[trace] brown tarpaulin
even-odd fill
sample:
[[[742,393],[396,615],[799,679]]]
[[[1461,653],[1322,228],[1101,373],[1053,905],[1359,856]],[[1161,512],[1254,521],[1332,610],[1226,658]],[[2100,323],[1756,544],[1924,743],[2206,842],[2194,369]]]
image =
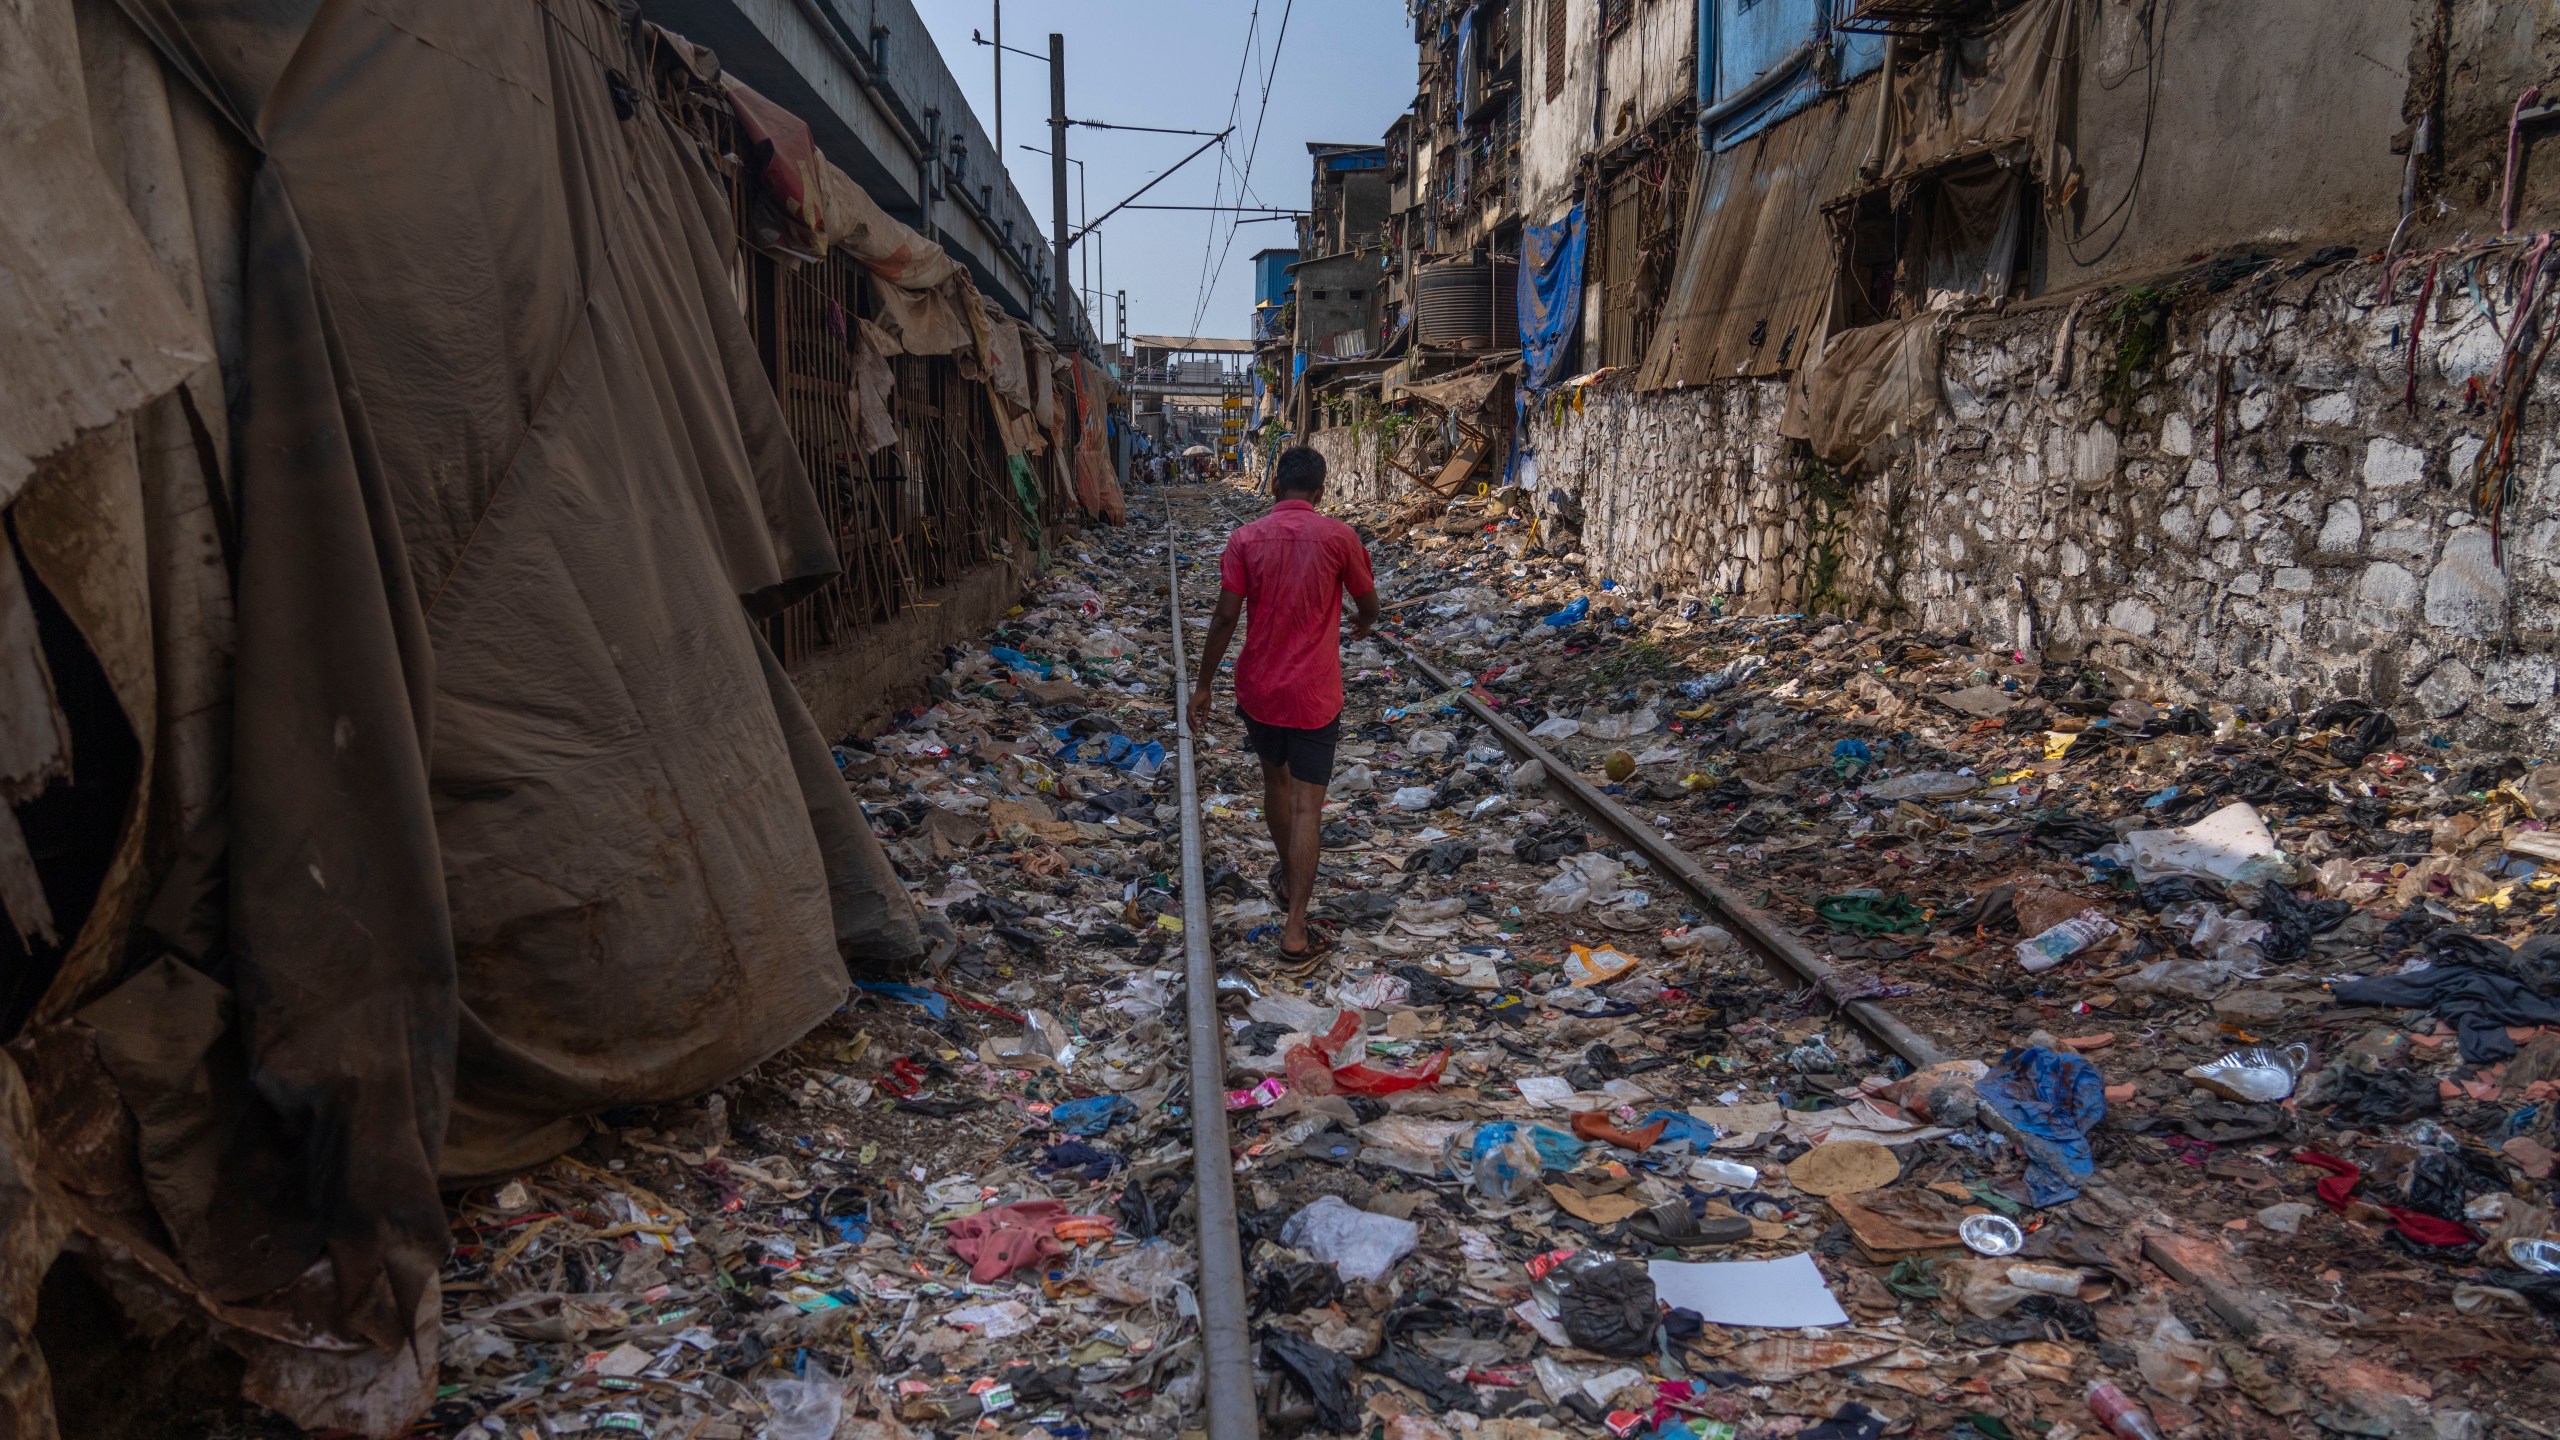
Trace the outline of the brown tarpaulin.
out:
[[[1890,77],[1886,140],[1875,184],[1893,184],[1956,160],[2003,151],[2020,152],[2027,169],[2044,187],[2048,205],[2060,207],[2077,191],[2078,175],[2070,131],[2082,0],[2026,0],[1986,30],[1987,60],[1977,74],[1959,71],[1961,47],[1949,43]],[[1873,118],[1873,100],[1854,108]]]
[[[74,1057],[28,1073],[49,1141],[130,1136],[156,1215],[84,1215],[95,1242],[235,1333],[292,1341],[251,1361],[251,1392],[307,1424],[393,1429],[431,1398],[435,1274],[447,1242],[437,1180],[525,1165],[575,1143],[588,1111],[699,1092],[760,1060],[833,1009],[847,984],[839,951],[897,959],[921,949],[912,909],[753,620],[833,573],[834,549],[734,303],[728,202],[669,119],[644,101],[618,116],[612,86],[648,74],[640,45],[597,0],[461,6],[418,0],[316,9],[294,0],[125,0],[171,65],[262,152],[246,178],[234,429],[238,653],[227,825],[198,831],[220,862],[163,884],[147,923],[163,954],[128,978],[66,968],[20,1055]],[[83,1064],[112,1075],[131,1121],[88,1109]]]
[[[1836,466],[1854,463],[1875,441],[1935,414],[1939,404],[1939,317],[1935,313],[1853,329],[1832,338],[1818,362],[1800,371],[1789,387],[1788,404],[1779,424],[1780,435],[1807,440],[1817,455]]]
[[[1858,117],[1873,125],[1873,109],[1829,99],[1730,150],[1709,156],[1693,192],[1680,253],[1664,308],[1638,376],[1639,387],[1651,390],[1728,378],[1779,374],[1807,362],[1820,343],[1835,281],[1836,260],[1822,204],[1852,184],[1864,135]]]

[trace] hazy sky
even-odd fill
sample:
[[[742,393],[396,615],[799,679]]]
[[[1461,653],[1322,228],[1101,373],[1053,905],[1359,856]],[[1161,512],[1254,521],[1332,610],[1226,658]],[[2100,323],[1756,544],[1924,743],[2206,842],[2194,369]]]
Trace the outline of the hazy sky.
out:
[[[1233,204],[1251,151],[1249,203],[1304,208],[1309,190],[1308,141],[1374,142],[1413,99],[1416,53],[1403,0],[1003,0],[1004,44],[1044,55],[1052,30],[1066,36],[1067,112],[1072,118],[1216,131],[1235,123],[1224,167],[1215,148],[1148,193],[1139,203]],[[1294,244],[1294,228],[1285,218],[1233,226],[1234,217],[1192,212],[1122,211],[1098,231],[1099,281],[1108,290],[1127,290],[1131,332],[1246,336],[1252,297],[1249,256],[1258,249]],[[1199,144],[1200,138],[1075,128],[1069,132],[1068,155],[1085,162],[1084,197],[1097,215]],[[1050,161],[1022,147],[1049,148],[1047,64],[1007,53],[1003,70],[1005,163],[1045,231],[1050,210]],[[916,5],[983,124],[994,126],[992,51],[970,41],[972,29],[992,35],[993,0],[916,0]],[[1078,174],[1069,166],[1069,213],[1075,214]],[[1095,313],[1107,326],[1112,311],[1106,302]],[[1082,287],[1085,259],[1072,261]]]

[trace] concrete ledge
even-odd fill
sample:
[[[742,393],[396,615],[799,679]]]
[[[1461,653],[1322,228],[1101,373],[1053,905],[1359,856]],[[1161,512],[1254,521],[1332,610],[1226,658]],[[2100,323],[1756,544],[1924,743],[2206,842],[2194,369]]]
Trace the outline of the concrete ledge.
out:
[[[1026,591],[1030,578],[1029,567],[999,560],[978,567],[959,581],[936,590],[883,623],[860,630],[839,645],[811,657],[792,671],[792,677],[823,734],[833,741],[852,733],[871,733],[898,710],[926,702],[925,679],[941,671],[944,646],[976,639],[995,626]]]

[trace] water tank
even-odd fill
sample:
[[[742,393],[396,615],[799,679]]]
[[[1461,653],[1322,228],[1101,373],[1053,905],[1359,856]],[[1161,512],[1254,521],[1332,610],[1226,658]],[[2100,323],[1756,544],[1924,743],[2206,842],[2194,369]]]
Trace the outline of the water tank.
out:
[[[1494,338],[1493,268],[1481,258],[1438,262],[1421,267],[1416,280],[1416,314],[1418,339],[1425,345],[1491,349]],[[1511,327],[1516,336],[1516,313]]]
[[[1424,344],[1472,349],[1513,349],[1519,346],[1518,301],[1518,262],[1514,257],[1494,257],[1447,261],[1423,266],[1417,278],[1417,319],[1420,339]]]

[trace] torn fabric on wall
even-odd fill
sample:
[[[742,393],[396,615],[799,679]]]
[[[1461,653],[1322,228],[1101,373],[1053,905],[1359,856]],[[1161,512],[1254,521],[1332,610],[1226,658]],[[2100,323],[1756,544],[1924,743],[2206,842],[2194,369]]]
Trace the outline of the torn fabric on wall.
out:
[[[1536,392],[1552,384],[1561,372],[1580,318],[1586,233],[1583,207],[1577,202],[1562,220],[1548,226],[1523,225],[1517,303],[1525,389]]]
[[[1905,246],[1914,259],[1922,305],[1933,310],[1968,300],[1996,300],[2009,293],[2025,219],[2020,193],[2021,172],[2013,167],[1987,164],[1961,167],[1917,184]]]
[[[1940,405],[1938,314],[1927,314],[1848,330],[1832,338],[1817,362],[1799,371],[1789,385],[1787,406],[1778,426],[1780,435],[1807,440],[1818,457],[1836,467],[1856,463],[1877,441],[1935,415]]]
[[[897,342],[868,319],[856,318],[852,349],[854,381],[848,392],[854,430],[866,455],[901,443],[893,412],[893,399],[896,382],[887,358],[897,352]]]
[[[1679,256],[1661,316],[1636,380],[1640,388],[1652,390],[1719,379],[1780,374],[1806,362],[1819,344],[1836,282],[1837,259],[1822,203],[1854,182],[1859,150],[1856,115],[1873,113],[1835,101],[1815,107],[1734,148],[1709,157],[1693,191]]]
[[[1871,183],[1890,184],[1965,158],[2011,151],[2042,186],[2047,207],[2061,208],[2076,194],[2080,182],[2071,133],[2081,0],[2027,0],[1989,27],[1984,37],[1986,58],[1978,71],[1963,68],[1964,45],[1944,44],[1914,64],[1881,77],[1886,131]]]

